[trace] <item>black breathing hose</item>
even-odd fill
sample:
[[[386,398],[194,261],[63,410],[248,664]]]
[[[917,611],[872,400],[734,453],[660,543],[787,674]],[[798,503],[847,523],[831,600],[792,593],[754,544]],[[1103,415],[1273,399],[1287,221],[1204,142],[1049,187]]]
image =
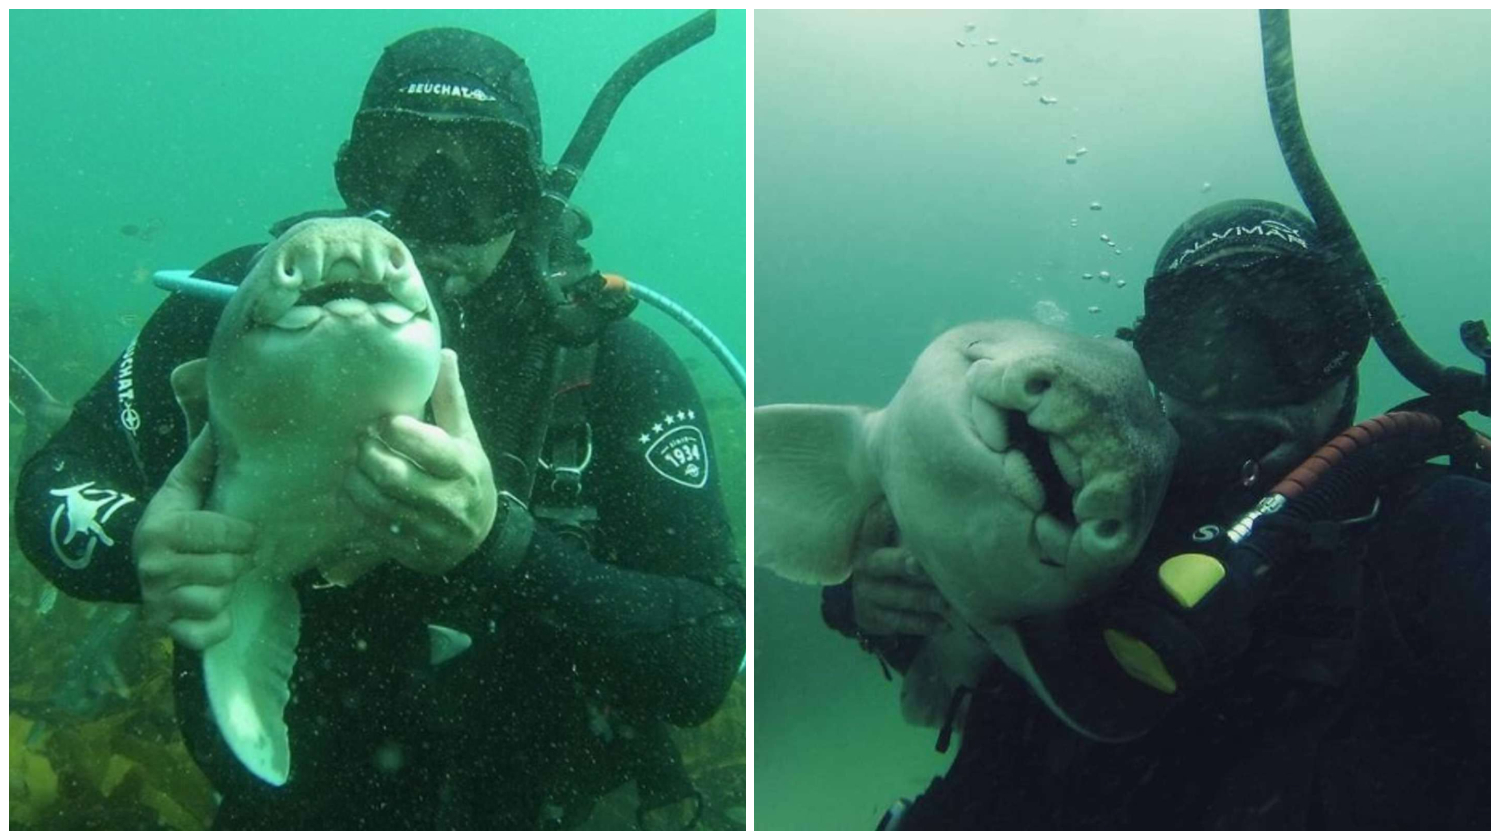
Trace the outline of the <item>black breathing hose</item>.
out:
[[[1350,266],[1358,275],[1373,334],[1382,352],[1409,382],[1453,407],[1456,412],[1473,411],[1489,416],[1489,389],[1487,376],[1469,370],[1441,364],[1425,353],[1406,332],[1316,160],[1306,136],[1297,96],[1288,10],[1259,11],[1266,92],[1275,133],[1292,180],[1317,225],[1320,237],[1348,261]]]
[[[562,288],[554,281],[551,262],[553,239],[569,199],[625,97],[649,72],[715,33],[717,12],[708,10],[646,45],[620,66],[597,93],[563,155],[544,182],[542,207],[532,231],[531,244],[538,274],[535,289],[550,319],[564,303]],[[528,504],[535,481],[538,458],[546,436],[560,361],[559,337],[549,321],[548,327],[534,329],[527,339],[511,385],[510,407],[499,416],[498,457],[495,467],[512,493]]]

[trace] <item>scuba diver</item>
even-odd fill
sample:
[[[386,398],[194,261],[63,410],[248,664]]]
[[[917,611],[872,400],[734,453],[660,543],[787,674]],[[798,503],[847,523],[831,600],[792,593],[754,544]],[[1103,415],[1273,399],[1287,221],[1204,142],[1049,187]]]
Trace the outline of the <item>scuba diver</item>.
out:
[[[205,695],[201,649],[227,634],[226,594],[244,570],[249,530],[238,520],[196,531],[175,526],[195,511],[180,491],[189,437],[168,378],[178,364],[204,355],[223,303],[184,293],[168,298],[54,438],[23,467],[15,508],[17,538],[30,560],[65,593],[78,598],[142,603],[146,619],[175,637],[177,714],[190,752],[219,794],[216,828],[566,828],[582,824],[600,796],[634,779],[642,825],[691,826],[702,806],[669,736],[668,725],[695,726],[715,713],[736,676],[746,643],[743,581],[719,489],[705,409],[683,364],[652,330],[625,317],[634,301],[612,293],[578,241],[589,234],[589,220],[565,201],[629,84],[593,110],[558,168],[544,166],[536,95],[524,59],[494,38],[444,27],[411,33],[386,48],[371,74],[334,172],[347,209],[309,213],[273,226],[273,237],[305,217],[361,215],[383,224],[408,245],[441,311],[444,342],[461,360],[468,411],[484,451],[459,457],[457,478],[387,487],[377,464],[404,457],[415,433],[442,440],[449,434],[437,425],[383,423],[379,440],[365,440],[356,501],[367,511],[386,511],[389,500],[440,492],[422,514],[439,519],[436,538],[344,587],[327,585],[315,571],[294,581],[304,614],[286,719],[297,760],[284,786],[267,785],[237,762],[213,722]],[[473,645],[453,662],[433,664],[426,653],[430,623],[465,630]],[[195,272],[198,278],[236,284],[246,275],[258,245],[223,254]],[[712,13],[693,21],[692,38],[631,60],[640,75],[713,31]],[[659,452],[664,422],[692,450],[670,460]],[[449,355],[438,390],[459,388]]]
[[[966,697],[956,696],[941,743],[958,727],[963,740],[949,772],[887,816],[886,828],[1474,828],[1489,822],[1489,486],[1459,467],[1427,464],[1405,452],[1391,455],[1378,484],[1343,486],[1314,525],[1276,534],[1287,543],[1253,614],[1211,598],[1208,611],[1158,632],[1157,654],[1175,666],[1170,644],[1195,652],[1229,649],[1198,671],[1170,669],[1183,686],[1152,682],[1162,665],[1134,671],[1107,639],[1108,629],[1156,619],[1156,599],[1131,596],[1161,589],[1157,559],[1224,548],[1222,532],[1288,473],[1354,419],[1358,364],[1371,335],[1355,277],[1325,248],[1310,218],[1274,202],[1242,200],[1217,204],[1192,216],[1167,238],[1145,290],[1145,315],[1130,334],[1182,444],[1166,499],[1142,554],[1113,591],[1058,616],[1018,621],[1033,666],[1068,721],[1050,711],[1021,678],[995,660]],[[824,590],[824,620],[904,672],[929,634],[944,626],[944,600],[893,542],[888,510],[875,508],[861,529],[862,556],[850,581]]]

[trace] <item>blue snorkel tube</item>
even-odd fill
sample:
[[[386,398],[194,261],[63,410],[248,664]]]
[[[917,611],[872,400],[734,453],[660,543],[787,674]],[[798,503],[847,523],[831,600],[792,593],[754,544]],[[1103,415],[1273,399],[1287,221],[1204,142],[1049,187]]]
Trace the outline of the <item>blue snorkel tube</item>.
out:
[[[702,342],[721,363],[744,395],[746,389],[746,374],[743,366],[728,347],[703,323],[682,306],[661,293],[634,282],[626,281],[630,294],[654,307],[678,322]],[[236,290],[235,285],[194,277],[190,270],[159,270],[153,274],[154,285],[170,292],[178,292],[202,299],[226,303]]]

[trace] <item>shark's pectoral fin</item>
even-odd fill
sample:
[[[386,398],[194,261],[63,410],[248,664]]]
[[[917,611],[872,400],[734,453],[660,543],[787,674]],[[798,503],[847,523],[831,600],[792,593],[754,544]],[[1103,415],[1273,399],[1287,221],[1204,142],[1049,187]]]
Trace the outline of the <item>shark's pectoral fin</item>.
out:
[[[870,410],[851,406],[779,405],[755,409],[755,515],[756,563],[798,582],[837,583],[849,575],[854,539],[864,515],[882,496],[866,446]]]
[[[204,357],[186,362],[173,369],[170,378],[170,383],[179,406],[183,413],[188,425],[188,441],[194,440],[208,421],[209,413],[207,383],[208,360]]]
[[[472,645],[472,638],[461,631],[441,625],[427,624],[431,664],[435,666],[448,661],[468,650]]]
[[[241,762],[254,774],[274,786],[284,784],[289,774],[290,754],[284,712],[290,696],[290,683],[300,631],[300,607],[294,588],[287,582],[253,574],[242,577],[235,587],[231,602],[233,629],[229,638],[204,651],[204,670],[207,695],[214,718],[226,743]]]
[[[1092,740],[1108,743],[1121,743],[1140,737],[1154,721],[1136,720],[1126,715],[1093,721],[1070,712],[1061,702],[1046,678],[1039,671],[1023,634],[1014,624],[1005,624],[988,629],[984,635],[992,650],[1008,668],[1028,684],[1037,698],[1061,721],[1076,732]],[[1058,628],[1064,620],[1060,615],[1028,619],[1046,630]]]

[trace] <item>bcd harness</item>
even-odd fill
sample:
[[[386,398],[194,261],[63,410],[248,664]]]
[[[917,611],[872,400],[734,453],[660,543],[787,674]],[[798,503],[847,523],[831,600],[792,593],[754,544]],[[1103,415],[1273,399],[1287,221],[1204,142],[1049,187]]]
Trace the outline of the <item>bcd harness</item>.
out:
[[[592,382],[599,344],[595,342],[579,347],[562,347],[558,364],[558,383],[553,391],[550,417],[541,452],[537,460],[538,478],[530,510],[534,518],[546,522],[553,531],[575,540],[592,553],[594,533],[598,522],[597,508],[585,500],[582,489],[584,475],[593,459],[593,433],[587,415],[586,398]]]

